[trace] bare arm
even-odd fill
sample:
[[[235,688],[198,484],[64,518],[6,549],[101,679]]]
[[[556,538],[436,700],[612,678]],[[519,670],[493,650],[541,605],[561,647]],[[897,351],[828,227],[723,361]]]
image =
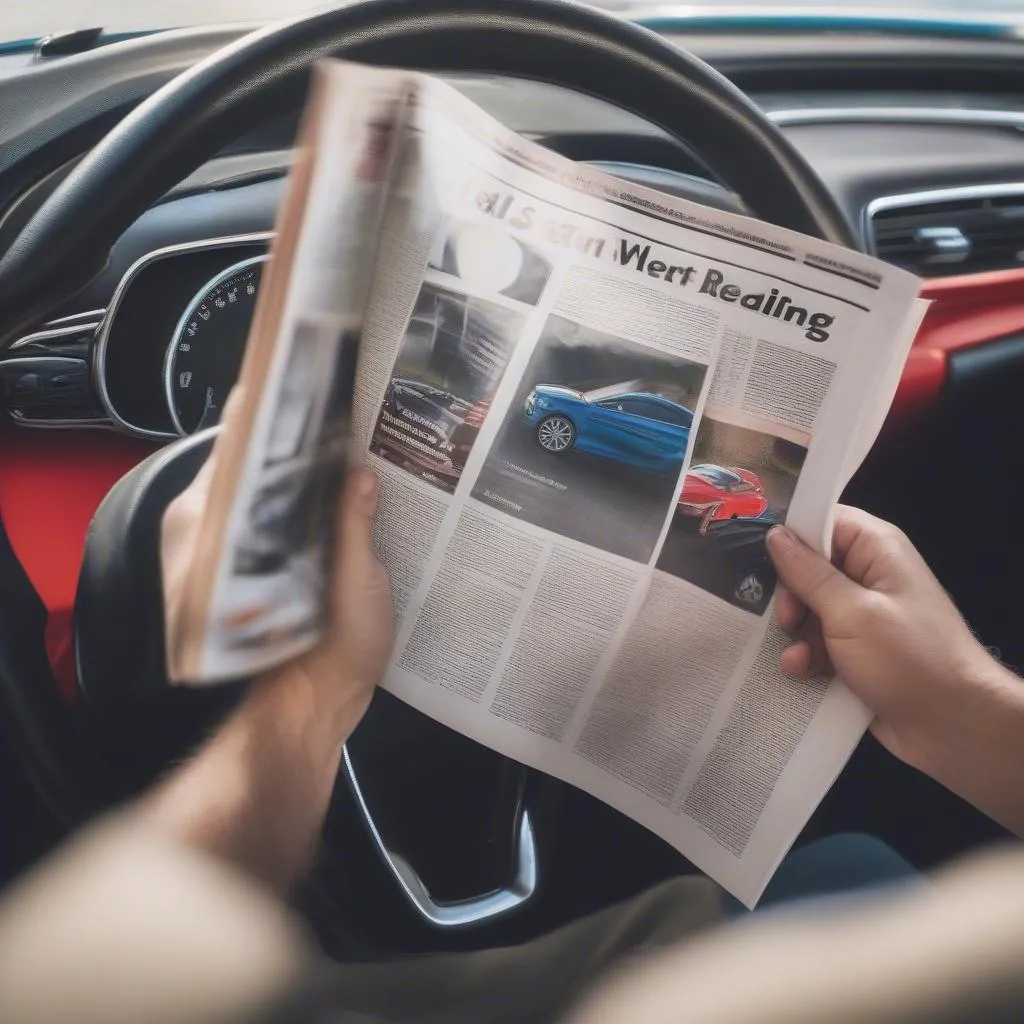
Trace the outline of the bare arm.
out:
[[[769,533],[768,548],[783,585],[776,596],[776,613],[781,625],[795,636],[794,643],[782,653],[783,669],[800,677],[830,666],[877,716],[872,727],[876,736],[893,754],[939,781],[1017,834],[1024,837],[1024,681],[996,661],[980,644],[910,541],[896,528],[857,509],[839,507],[834,535],[833,566],[782,527]]]
[[[945,725],[933,735],[923,749],[918,767],[1019,836],[1024,838],[1024,681],[993,661],[965,678],[963,699],[948,706]]]
[[[349,475],[340,512],[338,558],[334,573],[333,631],[318,649],[257,681],[240,706],[194,756],[141,801],[138,812],[144,821],[188,844],[214,854],[278,889],[285,889],[306,866],[325,815],[338,768],[341,747],[361,719],[387,661],[391,643],[391,614],[386,575],[374,556],[371,541],[372,519],[376,504],[376,480],[370,471],[358,470]],[[202,495],[189,490],[168,510],[164,526],[163,563],[187,557],[190,539],[201,524]],[[206,473],[196,484],[203,489],[210,476]]]

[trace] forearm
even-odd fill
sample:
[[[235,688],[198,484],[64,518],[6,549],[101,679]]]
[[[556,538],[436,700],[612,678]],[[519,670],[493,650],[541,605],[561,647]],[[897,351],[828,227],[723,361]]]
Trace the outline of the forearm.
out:
[[[139,813],[150,823],[182,841],[232,863],[280,891],[286,888],[307,866],[329,802],[338,767],[341,748],[365,710],[365,697],[325,702],[324,687],[313,684],[307,675],[293,668],[257,683],[238,709],[187,764],[183,765],[140,804]],[[352,692],[341,685],[333,693]]]
[[[956,691],[945,698],[912,763],[1017,835],[1024,838],[1024,681],[992,659],[973,667]]]

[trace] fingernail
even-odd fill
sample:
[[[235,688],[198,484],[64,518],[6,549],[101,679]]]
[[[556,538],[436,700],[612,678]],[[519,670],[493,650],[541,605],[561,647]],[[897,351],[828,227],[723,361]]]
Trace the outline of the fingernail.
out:
[[[766,539],[766,543],[771,547],[780,551],[791,547],[796,543],[796,539],[792,532],[782,525],[779,525],[772,528],[768,533]]]

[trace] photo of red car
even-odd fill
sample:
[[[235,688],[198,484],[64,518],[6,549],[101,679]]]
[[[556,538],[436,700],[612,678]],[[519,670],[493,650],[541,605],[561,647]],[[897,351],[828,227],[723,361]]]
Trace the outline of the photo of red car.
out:
[[[702,517],[701,532],[705,532],[710,523],[737,518],[754,518],[763,514],[769,505],[759,478],[753,471],[737,468],[726,468],[711,464],[700,464],[690,468],[686,475],[678,504],[678,513],[687,516]]]

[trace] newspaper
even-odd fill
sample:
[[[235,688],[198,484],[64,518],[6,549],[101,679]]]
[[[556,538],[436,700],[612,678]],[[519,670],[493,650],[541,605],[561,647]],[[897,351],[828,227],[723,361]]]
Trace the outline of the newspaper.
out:
[[[778,668],[784,637],[770,614],[774,577],[763,546],[767,529],[783,520],[819,551],[827,551],[835,501],[879,430],[923,311],[918,279],[867,257],[782,229],[656,193],[565,160],[505,129],[453,89],[428,76],[329,62],[320,67],[240,379],[244,393],[213,480],[201,546],[183,598],[169,613],[171,676],[192,684],[245,676],[313,646],[323,629],[333,508],[343,456],[372,467],[381,478],[375,542],[391,580],[397,640],[383,686],[422,711],[504,754],[581,787],[651,829],[751,906],[857,743],[870,715],[837,679],[793,681]]]

